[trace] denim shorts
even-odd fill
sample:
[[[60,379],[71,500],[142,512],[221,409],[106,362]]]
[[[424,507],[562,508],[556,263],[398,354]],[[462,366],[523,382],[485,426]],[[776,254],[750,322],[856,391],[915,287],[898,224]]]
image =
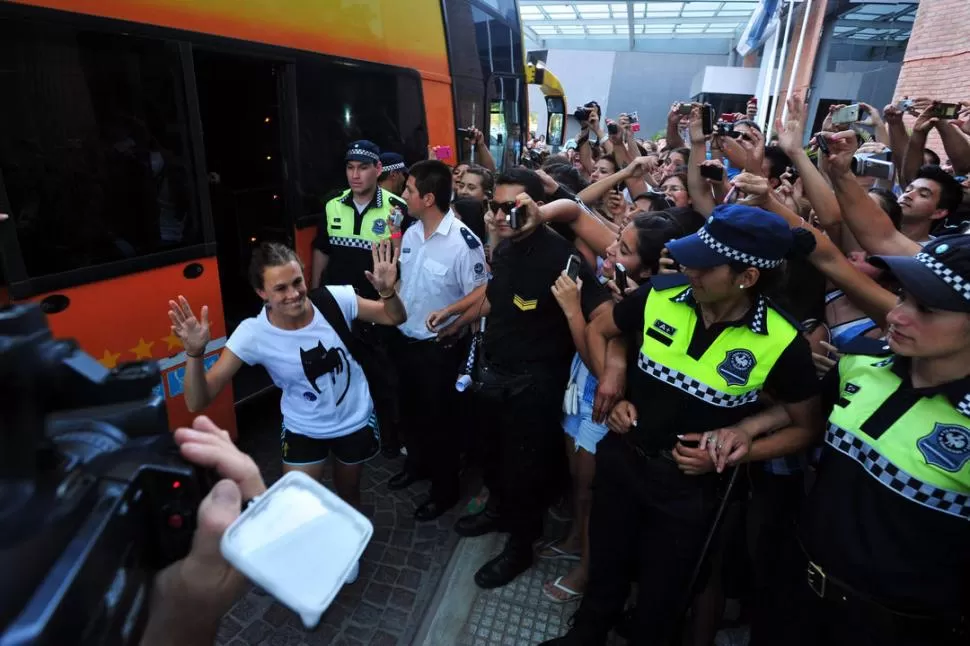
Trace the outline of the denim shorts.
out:
[[[605,424],[599,424],[592,421],[593,404],[598,383],[595,377],[589,371],[577,354],[574,358],[571,373],[570,383],[576,382],[579,391],[578,414],[564,416],[563,425],[565,433],[574,439],[577,450],[581,447],[592,454],[596,454],[596,445],[604,437],[608,430]]]

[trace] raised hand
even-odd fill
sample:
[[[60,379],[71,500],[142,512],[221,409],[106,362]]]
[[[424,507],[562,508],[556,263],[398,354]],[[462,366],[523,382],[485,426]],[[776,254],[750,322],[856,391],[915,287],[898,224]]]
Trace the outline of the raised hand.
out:
[[[567,275],[565,269],[557,278],[551,289],[552,293],[567,319],[572,319],[578,316],[582,318],[581,298],[582,280],[578,278],[575,281]]]
[[[850,130],[836,133],[830,133],[822,132],[819,136],[823,137],[828,144],[829,152],[825,157],[828,174],[833,177],[840,176],[850,172],[852,157],[858,149],[858,137],[854,131]]]
[[[788,116],[783,124],[780,118],[775,120],[775,129],[778,136],[779,147],[790,156],[802,148],[806,107],[805,101],[796,93],[787,99],[788,111]]]
[[[691,142],[703,142],[706,138],[706,136],[703,132],[703,120],[701,114],[701,107],[696,105],[691,110],[689,117],[689,136]]]
[[[393,289],[398,277],[397,263],[399,258],[400,250],[395,248],[389,239],[372,245],[373,272],[365,270],[365,276],[377,292],[381,295]]]
[[[170,332],[179,338],[186,353],[192,355],[202,355],[211,337],[207,306],[203,306],[200,313],[200,319],[196,317],[187,299],[180,294],[177,302],[170,299],[168,315],[172,324]]]
[[[753,206],[763,206],[767,200],[768,196],[772,189],[769,180],[762,176],[747,172],[742,172],[733,179],[731,184],[746,196],[740,203]]]

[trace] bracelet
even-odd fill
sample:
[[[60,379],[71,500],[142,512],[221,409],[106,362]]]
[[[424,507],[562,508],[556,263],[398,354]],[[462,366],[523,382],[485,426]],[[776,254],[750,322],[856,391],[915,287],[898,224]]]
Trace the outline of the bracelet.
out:
[[[204,348],[201,353],[197,354],[192,354],[188,353],[188,351],[185,352],[186,356],[192,358],[201,358],[205,355],[206,351]]]
[[[388,300],[397,296],[397,292],[396,291],[392,289],[390,295],[385,296],[385,295],[379,292],[378,293],[379,297],[383,300]]]

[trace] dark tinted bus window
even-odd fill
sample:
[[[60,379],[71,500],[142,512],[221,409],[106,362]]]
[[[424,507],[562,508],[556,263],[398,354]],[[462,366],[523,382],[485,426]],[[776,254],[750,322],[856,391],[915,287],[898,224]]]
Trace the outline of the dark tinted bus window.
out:
[[[315,61],[300,60],[296,68],[300,174],[299,181],[302,200],[302,215],[322,213],[326,198],[347,187],[344,158],[348,143],[360,139],[372,140],[385,152],[399,152],[411,164],[426,158],[428,141],[421,90],[417,76],[342,66]]]
[[[161,41],[77,30],[30,21],[0,18],[0,81],[3,98],[0,103],[0,164],[28,276],[36,277],[164,251],[200,242],[201,232],[190,184],[186,120],[182,106],[177,52]]]

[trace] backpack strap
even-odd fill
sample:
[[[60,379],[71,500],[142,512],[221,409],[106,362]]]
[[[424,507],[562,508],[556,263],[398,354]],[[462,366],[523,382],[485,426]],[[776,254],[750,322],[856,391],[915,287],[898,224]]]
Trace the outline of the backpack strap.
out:
[[[327,286],[323,285],[307,294],[312,302],[334,330],[353,357],[357,339],[353,336],[340,307]]]

